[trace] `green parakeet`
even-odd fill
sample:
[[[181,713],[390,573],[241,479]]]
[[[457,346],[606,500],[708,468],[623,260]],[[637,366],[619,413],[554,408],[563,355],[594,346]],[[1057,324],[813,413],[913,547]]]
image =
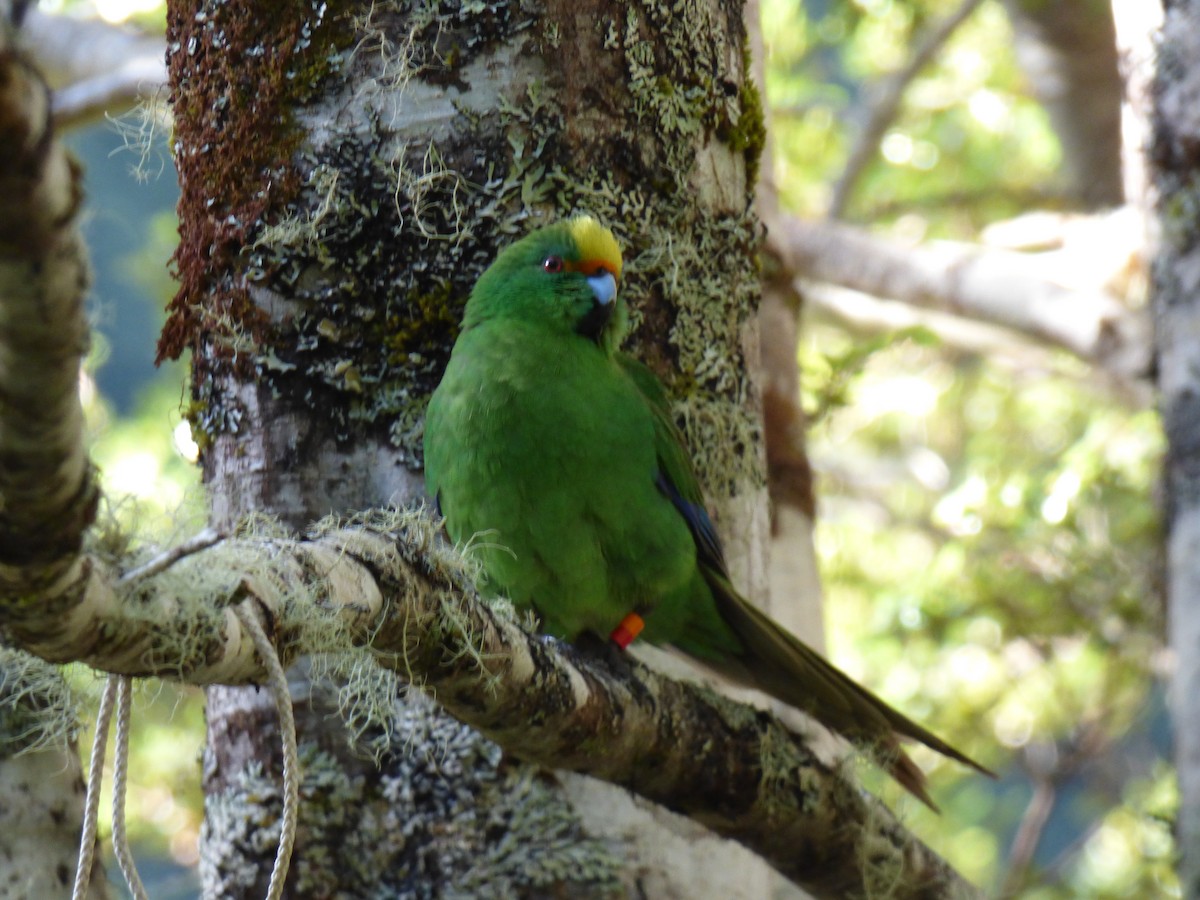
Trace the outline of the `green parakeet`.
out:
[[[912,738],[984,772],[980,766],[864,689],[748,602],[730,583],[720,541],[709,518],[682,439],[670,417],[666,392],[650,370],[617,348],[626,328],[626,309],[616,293],[623,263],[615,236],[591,217],[579,217],[539,229],[505,249],[473,288],[447,370],[428,407],[424,439],[426,483],[455,542],[472,544],[482,563],[484,593],[507,595],[519,608],[534,608],[547,632],[569,640],[589,631],[625,646],[643,623],[645,640],[673,645],[729,676],[800,709],[870,753],[910,792],[932,806],[922,772],[901,749],[897,737]]]

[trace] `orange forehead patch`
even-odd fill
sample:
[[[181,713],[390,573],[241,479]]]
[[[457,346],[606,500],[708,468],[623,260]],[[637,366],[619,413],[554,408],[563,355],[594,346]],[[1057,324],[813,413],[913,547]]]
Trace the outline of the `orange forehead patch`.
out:
[[[585,259],[578,262],[564,261],[564,268],[572,272],[577,272],[591,277],[601,272],[609,272],[619,279],[620,271],[620,260],[615,266],[607,260]]]

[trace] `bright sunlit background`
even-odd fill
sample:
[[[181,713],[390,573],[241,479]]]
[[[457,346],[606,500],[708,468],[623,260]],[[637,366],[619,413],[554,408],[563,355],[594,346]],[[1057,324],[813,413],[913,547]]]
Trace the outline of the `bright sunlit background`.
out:
[[[880,336],[852,334],[810,309],[805,319],[800,357],[819,501],[818,549],[827,596],[825,611],[831,653],[849,672],[1001,773],[995,786],[924,754],[948,801],[941,820],[914,804],[905,815],[958,869],[981,885],[1031,898],[1179,897],[1172,867],[1171,822],[1176,801],[1162,683],[1164,618],[1157,510],[1152,499],[1164,445],[1156,413],[1112,389],[1101,375],[1064,353],[1025,348],[987,359],[919,327]],[[977,241],[985,227],[1053,201],[1061,148],[1017,66],[1009,20],[999,3],[985,3],[913,84],[846,214],[902,242],[936,239]],[[823,215],[852,137],[846,115],[870,80],[904,65],[915,23],[951,13],[956,2],[887,0],[763,0],[778,185],[785,204],[802,215]],[[1075,261],[1058,258],[1056,276],[1081,284],[1108,278],[1123,260],[1092,239]],[[1008,859],[1020,829],[1035,841],[1029,879],[1009,882]],[[1127,302],[1144,303],[1144,278],[1129,280]]]

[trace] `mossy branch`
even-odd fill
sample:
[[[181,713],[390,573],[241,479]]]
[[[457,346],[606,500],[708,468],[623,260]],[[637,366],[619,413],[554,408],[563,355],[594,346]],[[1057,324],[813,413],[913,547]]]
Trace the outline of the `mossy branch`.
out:
[[[0,30],[0,223],[0,590],[15,587],[8,565],[19,565],[24,583],[47,584],[57,579],[79,549],[84,531],[92,520],[97,496],[83,445],[83,418],[79,398],[79,364],[88,344],[88,329],[82,306],[88,279],[85,250],[74,220],[80,204],[80,171],[61,145],[51,139],[50,92],[29,63],[10,47]]]
[[[7,21],[0,24],[0,254],[0,591],[5,607],[35,607],[44,615],[43,601],[78,583],[87,563],[79,551],[94,515],[98,493],[84,447],[79,385],[80,364],[89,342],[83,301],[88,281],[86,252],[76,221],[81,199],[81,171],[52,135],[50,91],[30,61],[13,47]],[[82,807],[72,697],[55,669],[12,648],[0,612],[0,757],[4,796],[23,796],[19,814],[2,816],[5,833],[15,835],[41,814],[30,853],[8,852],[12,880],[39,895],[63,888],[59,873],[70,870],[77,849]],[[59,855],[53,862],[39,850],[52,845]],[[22,779],[41,786],[34,792],[19,783]],[[46,778],[47,766],[58,774]]]
[[[100,669],[135,675],[163,675],[197,683],[247,683],[265,677],[231,604],[249,601],[261,606],[284,658],[358,645],[369,648],[378,662],[429,691],[445,708],[516,755],[543,765],[582,772],[628,788],[749,847],[811,893],[831,897],[869,895],[885,886],[888,897],[970,897],[975,891],[930,850],[910,835],[885,807],[812,752],[806,738],[788,729],[773,716],[655,672],[620,654],[587,654],[561,642],[526,632],[511,616],[478,600],[461,557],[441,542],[437,524],[423,510],[368,513],[353,521],[323,523],[308,540],[250,533],[228,538],[140,579],[121,579],[117,565],[81,556],[77,580],[59,597],[44,596],[36,603],[0,595],[7,632],[24,648],[54,662],[80,660]]]
[[[0,596],[37,598],[42,587],[60,582],[63,573],[73,567],[97,496],[82,441],[83,421],[79,398],[79,363],[89,337],[82,303],[87,282],[86,255],[75,221],[80,201],[80,172],[63,148],[52,139],[50,92],[27,60],[14,49],[8,20],[0,15],[0,147]],[[82,808],[79,759],[72,732],[69,690],[43,666],[9,648],[0,618],[0,798],[0,833],[4,833],[4,880],[26,896],[59,895],[76,856]],[[99,886],[88,897],[108,896]]]

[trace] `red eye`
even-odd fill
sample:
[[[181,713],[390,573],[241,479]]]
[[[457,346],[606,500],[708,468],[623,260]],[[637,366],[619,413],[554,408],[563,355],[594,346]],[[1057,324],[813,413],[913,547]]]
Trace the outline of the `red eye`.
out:
[[[548,256],[543,261],[542,265],[545,272],[552,274],[562,273],[564,266],[563,260],[557,256]]]

